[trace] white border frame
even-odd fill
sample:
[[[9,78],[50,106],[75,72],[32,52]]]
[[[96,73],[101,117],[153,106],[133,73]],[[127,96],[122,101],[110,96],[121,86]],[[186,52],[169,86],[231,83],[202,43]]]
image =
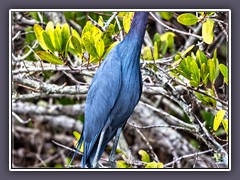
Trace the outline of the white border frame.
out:
[[[231,141],[232,137],[231,126],[231,10],[229,9],[10,9],[9,12],[9,99],[10,97],[9,104],[9,171],[231,171]],[[38,168],[40,169],[34,168],[22,168],[24,169],[18,168],[12,168],[12,163],[11,165],[12,159],[12,137],[11,139],[12,133],[12,128],[11,130],[12,124],[12,89],[11,85],[12,81],[12,69],[11,67],[12,49],[11,45],[12,41],[12,26],[11,13],[17,11],[21,12],[25,12],[32,11],[30,12],[50,11],[57,12],[70,11],[80,11],[84,12],[89,11],[87,12],[101,11],[105,12],[128,11],[132,12],[133,11],[147,11],[151,12],[166,11],[172,12],[181,11],[189,12],[187,11],[219,11],[228,12],[229,14],[229,23],[228,21],[229,34],[228,51],[227,51],[229,58],[227,62],[228,62],[229,76],[229,87],[228,92],[229,102],[228,100],[229,106],[229,151],[228,155],[229,168],[223,169],[212,168],[197,169],[77,169],[73,168],[67,169],[68,168],[60,169],[51,169],[43,168],[45,169]]]

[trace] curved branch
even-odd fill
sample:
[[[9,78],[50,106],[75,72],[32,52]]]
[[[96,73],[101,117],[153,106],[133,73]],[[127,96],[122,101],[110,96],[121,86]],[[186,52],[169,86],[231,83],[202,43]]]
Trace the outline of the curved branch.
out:
[[[150,14],[158,23],[159,23],[164,27],[174,32],[175,32],[186,35],[191,36],[192,36],[201,40],[203,39],[202,36],[201,36],[194,34],[190,33],[175,29],[169,26],[168,26],[162,22],[157,18],[155,16],[151,11]]]

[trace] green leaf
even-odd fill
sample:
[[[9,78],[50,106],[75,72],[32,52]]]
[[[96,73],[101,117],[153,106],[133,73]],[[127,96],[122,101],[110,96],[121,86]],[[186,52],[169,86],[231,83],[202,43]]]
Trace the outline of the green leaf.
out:
[[[84,52],[84,48],[81,44],[81,38],[79,34],[75,29],[71,28],[71,30],[72,36],[73,36],[78,39],[79,43],[81,47],[81,52],[82,54]],[[80,52],[77,52],[74,47],[72,43],[72,41],[70,41],[69,45],[69,49],[68,49],[72,54],[76,54],[81,55],[79,54]],[[72,38],[73,37],[69,38],[72,39]]]
[[[81,136],[81,134],[79,132],[75,131],[73,131],[73,134],[77,141],[78,140],[79,140]]]
[[[28,43],[30,43],[36,40],[36,38],[35,34],[31,33],[33,31],[33,27],[29,27],[25,28],[25,33],[26,31],[25,37],[25,41]],[[29,50],[28,46],[26,49]]]
[[[54,40],[55,42],[54,43],[56,47],[56,49],[58,52],[62,52],[63,48],[62,50],[62,41],[61,28],[59,22],[58,24],[57,22],[56,27],[54,30]]]
[[[78,141],[80,140],[81,134],[79,132],[75,131],[73,131],[73,134],[76,139],[76,141],[74,143],[75,148],[78,148],[79,151],[82,152],[84,151],[84,141],[82,144],[80,148],[79,149],[78,146]]]
[[[38,15],[38,12],[29,12],[29,15],[33,17],[31,18],[33,18],[37,21],[40,22],[40,19]]]
[[[182,58],[182,53],[178,52],[174,58],[174,61],[178,61],[182,59],[181,56]]]
[[[177,71],[183,76],[189,80],[191,80],[191,73],[192,75],[191,66],[192,58],[189,56],[188,56],[182,60],[178,67]]]
[[[103,32],[97,27],[93,25],[92,26],[91,31],[90,31],[92,35],[92,37],[94,40],[95,41],[99,39],[103,34]]]
[[[162,54],[165,55],[167,51],[167,50],[169,47],[171,51],[173,51],[174,41],[175,34],[172,32],[166,32],[160,36],[160,39],[162,43],[161,46],[162,44]]]
[[[228,85],[228,69],[224,64],[220,64],[219,67],[220,71],[224,78],[224,82]]]
[[[225,114],[225,110],[219,110],[216,114],[214,119],[213,130],[216,131],[217,131],[220,125],[223,120]]]
[[[206,12],[207,17],[208,16],[211,16],[215,14],[215,12]]]
[[[92,25],[91,21],[87,21],[87,22],[82,31],[82,36],[87,32],[91,31],[92,27]]]
[[[194,25],[198,22],[198,18],[193,14],[189,13],[186,13],[182,14],[177,17],[177,21],[182,24],[187,26],[192,25]]]
[[[161,12],[159,13],[162,18],[168,21],[170,21],[172,18],[174,14],[173,12]]]
[[[207,64],[207,58],[205,54],[200,50],[199,49],[196,53],[196,59],[199,67],[202,67],[200,66],[204,63]]]
[[[90,55],[89,62],[92,63],[99,63],[100,60],[98,56],[92,57],[94,56]]]
[[[223,121],[222,119],[222,124],[227,135],[228,133],[228,119],[224,119]]]
[[[52,21],[49,21],[46,26],[45,30],[47,31],[45,32],[53,31],[54,29],[54,25]]]
[[[54,168],[61,168],[59,169],[64,168],[61,164],[56,164],[55,163]]]
[[[61,47],[62,51],[65,51],[67,43],[70,37],[70,29],[68,24],[66,22],[64,25],[63,23],[61,30],[62,42]]]
[[[208,19],[207,21],[203,23],[202,27],[202,31],[203,41],[208,44],[211,44],[213,42],[214,36],[213,27],[214,29],[214,21],[212,19]]]
[[[71,27],[72,36],[75,36],[80,42],[81,38],[78,32],[76,31],[78,30],[76,30],[72,28]]]
[[[195,60],[193,59],[192,58],[191,64],[192,68],[191,69],[192,73],[191,76],[192,80],[193,80],[197,83],[193,86],[195,87],[199,87],[198,86],[200,82],[200,69],[199,69],[197,64]]]
[[[219,75],[219,62],[217,56],[217,48],[216,50],[215,48],[213,57],[215,68],[215,73],[214,74],[216,80]]]
[[[51,40],[48,33],[46,31],[42,31],[42,36],[45,43],[48,48],[51,52],[54,52],[55,50],[55,48],[54,48]]]
[[[149,163],[150,162],[150,158],[147,152],[143,150],[139,150],[138,153],[140,156],[141,154],[141,161]]]
[[[62,50],[61,43],[62,45],[62,40],[61,33],[58,31],[60,30],[54,29],[54,39],[53,37],[54,41],[54,44],[53,42],[55,49],[59,52],[63,51]]]
[[[193,87],[198,87],[199,85],[200,84],[193,80],[190,80],[190,85]]]
[[[104,21],[102,16],[99,16],[98,23],[99,25],[103,27],[104,25]]]
[[[188,47],[181,55],[182,57],[186,57],[184,56],[193,49],[195,45],[192,45]]]
[[[104,32],[103,33],[101,37],[101,40],[102,38],[106,47],[110,46],[113,40],[112,41],[112,36],[114,33],[115,26],[112,24],[110,24],[107,30]]]
[[[153,60],[152,51],[151,53],[151,48],[149,46],[145,46],[147,47],[144,47],[143,52],[143,59],[148,60]]]
[[[130,12],[126,13],[126,14],[123,19],[123,25],[125,33],[128,33],[130,29],[132,20],[134,13],[135,12]]]
[[[174,36],[170,35],[168,37],[168,48],[170,48],[171,52],[173,52],[174,42]]]
[[[175,37],[175,34],[172,32],[166,32],[161,35],[160,36],[160,40],[163,41],[168,41],[169,39],[169,35],[171,37]]]
[[[198,148],[200,148],[200,144],[197,140],[193,139],[191,139],[189,143],[197,150],[201,150]]]
[[[82,52],[82,50],[80,42],[78,38],[74,36],[71,37],[71,42],[74,48],[78,54],[81,54]]]
[[[53,54],[43,51],[39,51],[35,53],[41,58],[41,59],[53,64],[57,64],[62,65],[64,64],[62,60],[57,57]]]
[[[96,39],[95,46],[96,50],[99,58],[101,58],[104,52],[105,48],[104,42],[100,37],[97,41]]]
[[[219,63],[217,57],[217,52],[215,48],[213,59],[209,59],[208,62],[209,75],[209,79],[212,83],[213,85],[215,82],[215,81],[217,78],[219,74]]]
[[[153,54],[154,60],[157,60],[159,58],[159,54],[158,45],[156,41],[154,43],[154,53]]]
[[[163,168],[164,167],[163,164],[163,163],[158,162],[160,163],[155,162],[151,162],[149,163],[144,167],[147,168]]]
[[[213,59],[209,59],[208,62],[209,75],[209,79],[212,83],[213,85],[215,82],[215,67],[214,60]]]
[[[71,42],[71,38],[70,37],[66,45],[64,53],[64,59],[66,59],[68,54],[70,42]]]
[[[35,35],[39,43],[43,50],[48,51],[49,49],[45,43],[43,38],[42,33],[44,31],[40,25],[36,24],[35,23],[34,28]]]
[[[200,65],[202,66],[201,67],[200,74],[204,85],[206,86],[208,82],[209,72],[208,74],[208,69],[205,63],[204,63]]]
[[[166,54],[168,47],[168,42],[167,41],[163,41],[161,44],[161,52],[163,56]]]
[[[127,164],[124,160],[120,160],[118,161],[117,162],[117,168],[131,168],[131,165]]]
[[[209,130],[211,130],[213,127],[214,115],[211,113],[207,111],[200,111],[201,115],[203,118],[205,123],[205,127]]]
[[[159,33],[155,33],[153,39],[154,43],[156,40],[156,42],[161,41],[161,35]]]
[[[202,16],[204,16],[204,12],[197,12]]]
[[[86,32],[82,37],[82,42],[85,48],[88,52],[88,53],[94,57],[98,57],[98,55],[96,51],[95,45],[90,32]]]
[[[215,100],[212,98],[208,96],[204,95],[200,93],[195,92],[196,97],[201,101],[202,101],[202,103],[211,107],[216,107],[216,100]],[[204,92],[209,95],[214,96],[214,94],[213,90],[209,89]]]
[[[54,37],[55,39],[54,32],[54,25],[52,21],[49,21],[46,26],[45,31],[48,33],[52,43],[53,46],[56,50],[55,43]]]
[[[112,49],[118,44],[119,44],[119,41],[115,41],[115,42],[111,44],[111,45],[104,54],[103,60],[111,50]]]
[[[128,12],[119,12],[117,16],[123,18],[126,14]]]

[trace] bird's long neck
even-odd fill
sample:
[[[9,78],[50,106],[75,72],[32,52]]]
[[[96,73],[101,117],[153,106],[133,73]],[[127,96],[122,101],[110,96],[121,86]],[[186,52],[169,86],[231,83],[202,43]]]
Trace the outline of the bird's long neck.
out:
[[[129,40],[133,41],[130,43],[136,43],[136,45],[141,47],[141,44],[142,46],[144,36],[147,23],[148,17],[148,12],[135,12],[134,15],[131,26],[129,33],[126,35],[125,40]]]
[[[135,12],[131,26],[129,33],[126,35],[124,39],[118,47],[118,48],[122,49],[118,51],[121,53],[119,54],[121,58],[120,58],[123,63],[122,64],[123,73],[131,76],[132,73],[140,73],[140,61],[139,59],[141,51],[144,36],[146,28],[148,17],[148,12]],[[131,73],[128,72],[130,71]]]

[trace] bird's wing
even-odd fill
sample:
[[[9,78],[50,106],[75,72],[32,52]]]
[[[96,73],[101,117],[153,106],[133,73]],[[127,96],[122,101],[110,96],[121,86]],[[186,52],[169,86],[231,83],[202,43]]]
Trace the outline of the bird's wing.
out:
[[[114,106],[119,94],[121,85],[121,62],[119,56],[115,56],[117,51],[112,50],[104,61],[95,75],[93,79],[87,96],[87,100],[85,108],[85,118],[84,127],[85,125],[84,139],[89,145],[89,152],[91,149],[94,145],[99,135],[107,120],[111,110]]]

